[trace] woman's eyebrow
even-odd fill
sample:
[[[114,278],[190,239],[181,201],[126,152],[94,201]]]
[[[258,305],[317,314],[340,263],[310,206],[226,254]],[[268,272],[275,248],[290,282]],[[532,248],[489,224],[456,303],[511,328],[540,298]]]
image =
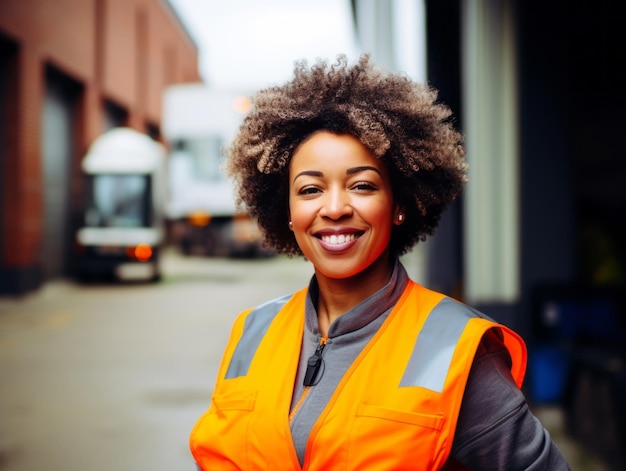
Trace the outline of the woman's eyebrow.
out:
[[[304,170],[306,171],[299,172],[293,179],[292,183],[296,181],[296,179],[302,176],[306,176],[323,177],[324,175],[321,171],[309,170]]]
[[[370,170],[375,172],[381,175],[380,171],[376,168],[372,166],[360,166],[356,167],[353,167],[346,170],[346,175],[353,175],[365,171]],[[295,182],[299,177],[303,176],[307,176],[322,177],[324,176],[323,172],[314,170],[307,170],[300,172],[294,177],[292,182]]]
[[[347,175],[351,175],[365,171],[370,170],[374,171],[380,175],[381,175],[381,172],[376,168],[372,166],[357,166],[359,167],[354,167],[347,169],[346,173]]]

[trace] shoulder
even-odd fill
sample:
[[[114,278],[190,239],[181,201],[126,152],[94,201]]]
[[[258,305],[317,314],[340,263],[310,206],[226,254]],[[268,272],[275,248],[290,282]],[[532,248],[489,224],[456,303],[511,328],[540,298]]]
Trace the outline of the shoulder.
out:
[[[455,359],[467,365],[468,370],[476,353],[487,346],[493,346],[494,339],[498,340],[499,348],[507,351],[511,358],[511,372],[517,384],[521,385],[526,369],[527,355],[525,342],[515,331],[468,305],[411,281],[408,288],[409,295],[413,300],[411,306],[421,313],[425,318],[422,330],[433,340],[432,351],[437,351],[433,347],[440,346],[442,341],[447,345],[454,345],[456,352]]]
[[[274,298],[263,303],[250,310],[250,313],[253,313],[257,315],[261,315],[264,313],[268,313],[272,312],[275,313],[279,311],[294,295],[294,293],[290,293],[279,297]]]
[[[424,318],[424,326],[428,331],[444,333],[460,338],[462,335],[466,336],[477,337],[479,341],[483,334],[491,328],[500,326],[497,322],[483,313],[455,299],[433,290],[426,288],[412,280],[407,287],[407,291],[414,301],[412,305]]]
[[[446,295],[441,294],[441,299],[435,308],[440,314],[457,319],[460,321],[466,321],[472,319],[481,319],[493,324],[497,323],[494,319],[482,312],[460,301]],[[428,290],[434,293],[434,291]]]
[[[440,292],[430,289],[411,279],[409,279],[404,291],[421,305],[425,304],[429,305],[432,314],[436,316],[445,316],[449,318],[453,318],[460,322],[466,322],[470,319],[483,319],[490,322],[495,323],[492,318],[466,304]]]
[[[293,293],[271,299],[255,307],[242,312],[239,317],[240,322],[245,320],[246,324],[251,322],[258,323],[264,323],[269,322],[280,312],[283,307],[289,303],[296,302],[302,299],[306,296],[307,288]]]

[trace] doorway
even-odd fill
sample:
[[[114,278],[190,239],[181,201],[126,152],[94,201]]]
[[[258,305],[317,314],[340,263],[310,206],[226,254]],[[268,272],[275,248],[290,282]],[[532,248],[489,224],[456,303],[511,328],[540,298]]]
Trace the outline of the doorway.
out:
[[[70,195],[72,168],[75,152],[77,115],[81,86],[53,67],[47,66],[45,72],[45,94],[43,104],[41,152],[43,176],[43,211],[44,217],[42,251],[42,271],[46,280],[65,276],[69,274],[69,261],[72,238],[70,215]]]

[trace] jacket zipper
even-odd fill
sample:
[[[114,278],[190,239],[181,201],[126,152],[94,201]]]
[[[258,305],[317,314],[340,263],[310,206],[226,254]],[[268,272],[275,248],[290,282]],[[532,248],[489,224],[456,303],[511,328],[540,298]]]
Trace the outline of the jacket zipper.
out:
[[[307,367],[303,384],[305,387],[302,394],[289,415],[289,423],[291,423],[307,396],[312,386],[317,385],[316,378],[322,363],[322,356],[325,345],[326,346],[328,339],[328,335],[320,338],[319,344],[312,356],[307,361]]]

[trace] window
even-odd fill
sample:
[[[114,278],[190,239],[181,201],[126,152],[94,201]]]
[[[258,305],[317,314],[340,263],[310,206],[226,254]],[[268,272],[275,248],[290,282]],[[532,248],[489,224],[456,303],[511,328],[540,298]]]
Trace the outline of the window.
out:
[[[131,228],[151,226],[151,191],[150,176],[141,174],[97,174],[99,175],[88,175],[86,187],[87,201],[85,216],[85,225],[88,227]]]

